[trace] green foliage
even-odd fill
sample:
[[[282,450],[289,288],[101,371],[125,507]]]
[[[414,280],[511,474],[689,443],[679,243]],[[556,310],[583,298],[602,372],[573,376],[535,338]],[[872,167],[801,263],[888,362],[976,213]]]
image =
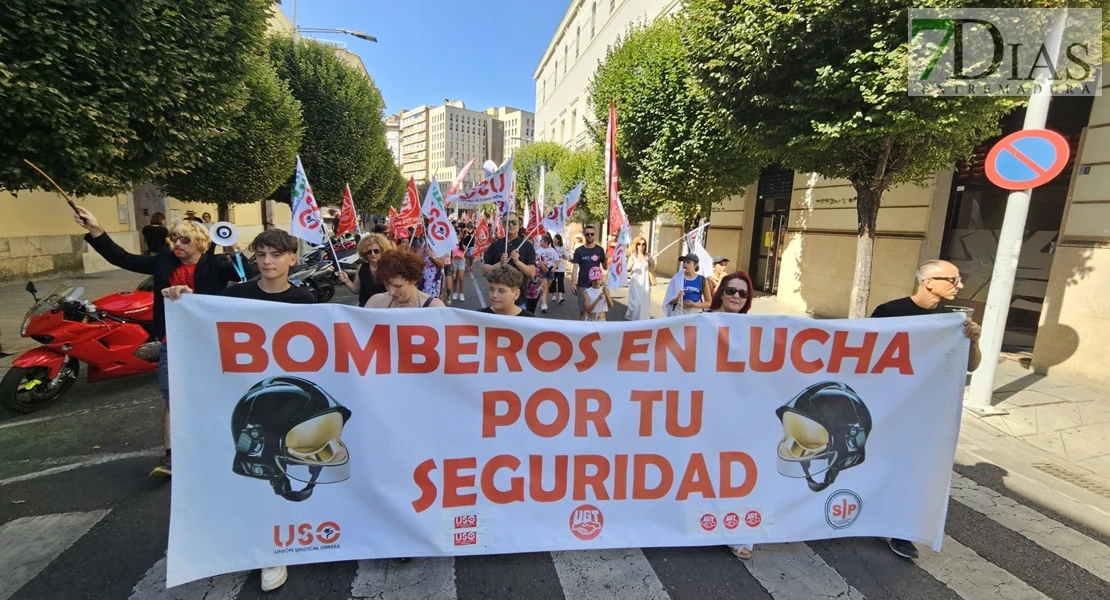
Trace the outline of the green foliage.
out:
[[[390,207],[400,209],[407,190],[407,186],[408,180],[403,175],[398,167],[395,167],[393,176],[390,185],[383,196],[383,200],[379,209],[382,215],[387,214]]]
[[[581,181],[586,181],[577,209],[571,219],[578,222],[600,221],[608,218],[608,203],[605,189],[603,155],[602,151],[595,147],[572,152],[566,160],[556,165],[555,172],[557,177],[555,182],[561,185],[557,193],[559,198]],[[629,212],[629,217],[635,222],[643,219]],[[549,187],[549,195],[553,190]]]
[[[590,90],[597,124],[593,129],[598,145],[603,147],[610,100],[615,100],[618,122],[617,149],[622,203],[632,221],[649,220],[665,209],[682,220],[687,226],[696,225],[699,218],[708,217],[713,205],[732,195],[742,193],[746,186],[756,181],[764,159],[726,130],[721,116],[698,91],[682,36],[685,23],[683,19],[661,18],[648,25],[634,25],[619,43],[610,48],[593,79]]]
[[[568,159],[571,152],[561,144],[554,142],[542,141],[526,145],[515,151],[513,167],[516,175],[517,190],[516,195],[522,206],[525,198],[530,201],[537,195],[541,164],[549,172],[553,171],[559,163]]]
[[[396,174],[399,174],[399,169],[393,162],[393,156],[383,135],[375,144],[367,179],[358,189],[352,187],[352,195],[356,208],[363,212],[380,213],[383,207],[388,212],[388,203],[385,198]]]
[[[322,205],[340,205],[344,187],[349,184],[352,190],[359,190],[371,179],[381,185],[388,181],[381,173],[392,166],[392,160],[382,161],[381,147],[385,146],[382,113],[384,105],[380,92],[370,78],[338,56],[333,47],[312,40],[298,39],[295,47],[289,36],[272,36],[269,41],[270,55],[280,76],[287,81],[294,96],[300,101],[306,128],[299,154],[318,202]],[[290,181],[276,191],[273,199],[290,202]]]
[[[188,2],[168,2],[164,0],[7,0],[0,12],[0,123],[5,124],[0,146],[0,189],[15,190],[47,187],[48,183],[21,161],[26,158],[38,164],[64,188],[78,193],[116,193],[137,183],[160,180],[202,163],[206,146],[227,128],[246,103],[247,89],[243,82],[250,68],[249,57],[260,49],[272,0],[192,0]]]
[[[250,68],[246,82],[248,97],[245,109],[233,120],[229,130],[213,140],[205,152],[206,162],[183,174],[172,176],[163,183],[163,190],[181,200],[223,204],[255,202],[266,198],[287,180],[295,162],[295,155],[304,133],[300,104],[291,94],[287,84],[279,78],[267,57],[261,55],[249,58]]]

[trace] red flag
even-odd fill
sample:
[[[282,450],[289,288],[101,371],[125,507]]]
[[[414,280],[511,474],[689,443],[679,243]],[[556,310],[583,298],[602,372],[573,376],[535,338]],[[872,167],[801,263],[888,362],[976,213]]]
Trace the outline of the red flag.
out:
[[[459,172],[456,178],[445,197],[449,198],[457,193],[465,177],[469,170],[475,163],[477,159],[473,157]]]
[[[475,254],[479,257],[483,256],[490,245],[492,241],[489,228],[488,222],[484,213],[478,220],[475,232]]]
[[[624,218],[618,197],[618,176],[616,143],[617,119],[615,108],[615,102],[611,99],[605,147],[605,177],[607,188],[607,198],[609,205],[609,225],[608,229],[610,233],[618,232],[624,224]]]
[[[505,237],[503,218],[498,217],[496,220],[496,235],[499,239]]]
[[[415,227],[418,233],[422,230],[422,218],[420,210],[420,201],[418,197],[417,188],[414,179],[410,177],[406,196],[398,213],[398,226],[403,229],[410,227]]]
[[[357,227],[357,222],[355,209],[352,196],[348,184],[344,192],[343,201],[339,221],[336,230],[336,237],[341,236],[346,233],[355,231]]]
[[[540,236],[545,235],[546,231],[542,224],[542,217],[540,213],[541,208],[538,202],[532,204],[530,208],[529,227],[528,232],[534,236]]]

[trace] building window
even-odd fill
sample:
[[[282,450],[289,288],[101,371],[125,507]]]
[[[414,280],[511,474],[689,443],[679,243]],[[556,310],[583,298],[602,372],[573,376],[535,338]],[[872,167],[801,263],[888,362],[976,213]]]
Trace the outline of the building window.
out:
[[[592,40],[595,36],[596,28],[597,6],[596,1],[591,4],[591,25],[590,36]]]
[[[569,61],[568,57],[569,53],[569,46],[564,46],[564,67],[563,72],[565,75],[567,68]]]
[[[580,49],[581,33],[581,29],[580,25],[576,27],[576,52],[575,54],[576,60],[579,56]]]
[[[557,87],[558,65],[558,61],[555,62],[555,67],[553,75],[553,87]]]

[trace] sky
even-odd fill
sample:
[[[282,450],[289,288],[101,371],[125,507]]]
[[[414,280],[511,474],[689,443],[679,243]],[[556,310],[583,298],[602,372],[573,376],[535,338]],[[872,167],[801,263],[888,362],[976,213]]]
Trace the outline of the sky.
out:
[[[435,106],[447,99],[464,101],[468,108],[481,111],[494,106],[507,106],[535,112],[535,85],[533,73],[571,0],[487,0],[484,4],[459,0],[282,0],[281,8],[292,21],[296,1],[297,24],[302,27],[337,28],[359,30],[377,38],[376,44],[345,35],[305,34],[310,37],[346,42],[348,50],[359,55],[385,98],[387,115],[424,104]]]

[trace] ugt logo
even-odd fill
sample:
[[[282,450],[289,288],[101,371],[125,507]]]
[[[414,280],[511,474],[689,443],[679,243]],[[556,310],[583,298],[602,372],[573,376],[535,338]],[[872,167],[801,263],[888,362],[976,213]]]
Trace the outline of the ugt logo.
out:
[[[327,545],[337,542],[341,534],[339,524],[329,521],[320,524],[314,528],[311,524],[303,523],[299,525],[290,524],[284,527],[275,524],[273,531],[273,539],[275,546],[282,548],[289,547],[295,542],[301,546],[310,546],[316,543]]]

